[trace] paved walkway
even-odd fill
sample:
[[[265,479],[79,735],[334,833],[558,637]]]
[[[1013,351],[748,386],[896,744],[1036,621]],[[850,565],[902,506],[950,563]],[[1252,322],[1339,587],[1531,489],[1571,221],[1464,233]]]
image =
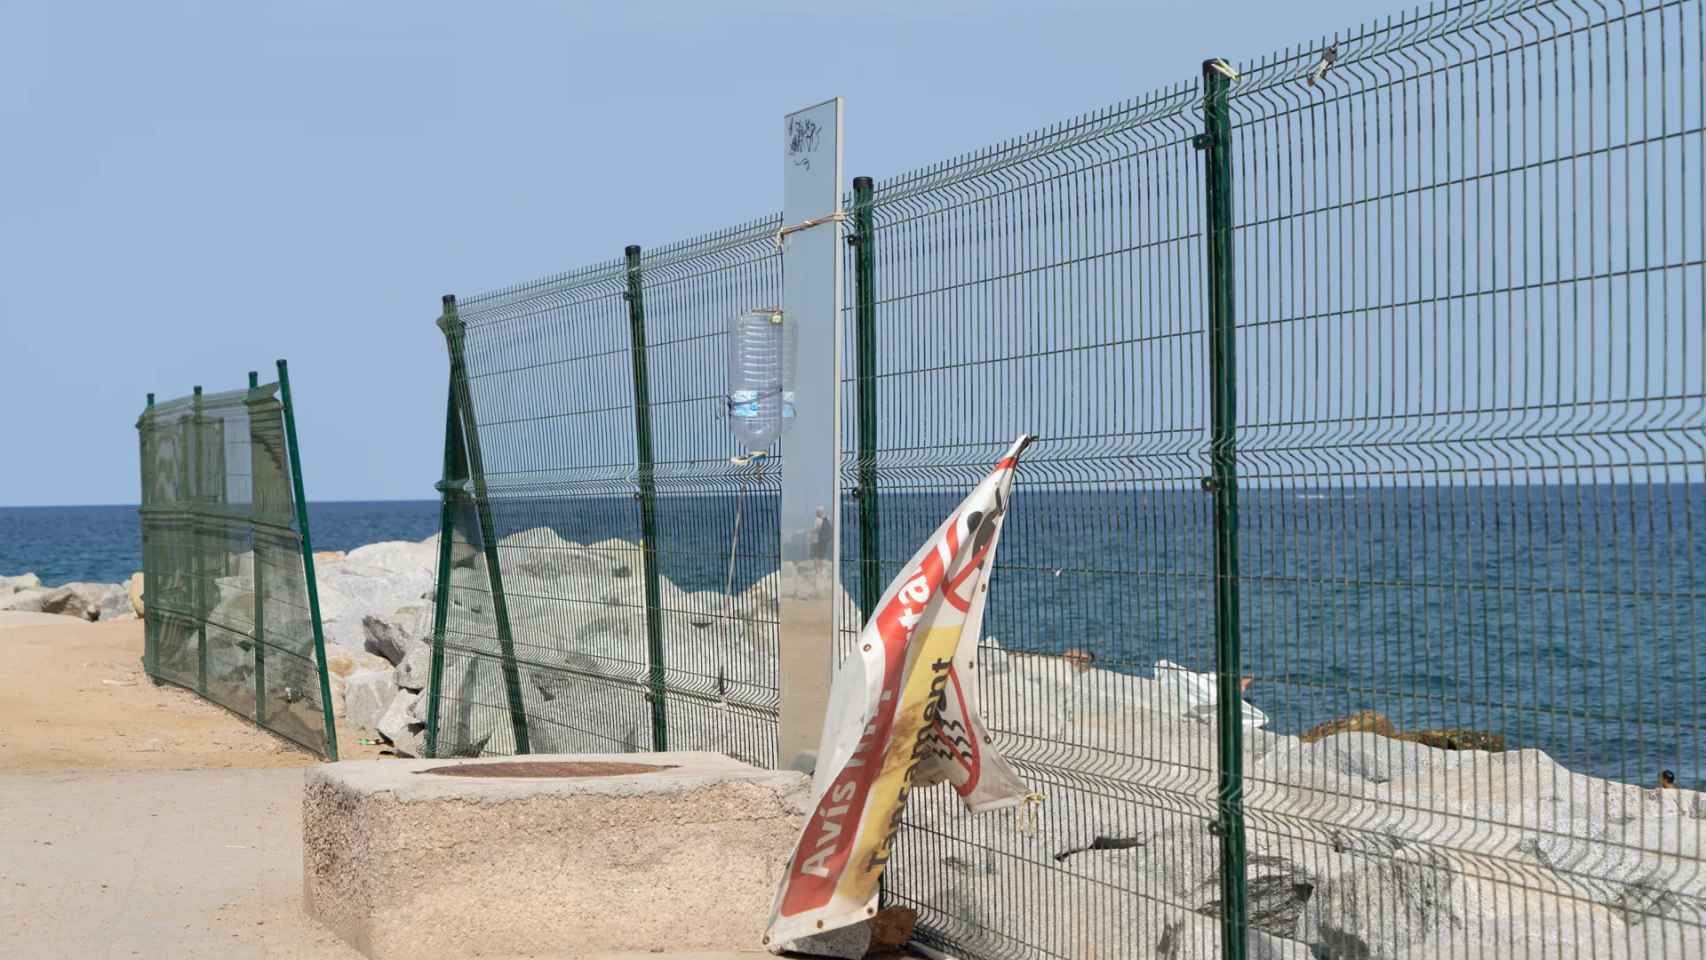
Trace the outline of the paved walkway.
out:
[[[7,960],[361,960],[361,955],[302,913],[301,770],[315,759],[183,690],[150,684],[138,671],[143,635],[140,622],[88,623],[62,616],[0,614],[0,646],[10,669],[0,673],[0,958]],[[676,954],[676,960],[721,960],[742,955]],[[658,953],[623,960],[660,960]]]
[[[357,960],[361,956],[305,917],[301,912],[300,769],[0,774],[0,917],[0,956],[22,958],[160,958],[254,960]]]
[[[22,960],[166,958],[182,960],[360,960],[361,955],[302,914],[300,769],[155,771],[0,774],[0,957]],[[766,956],[762,954],[646,954],[606,955],[599,960],[729,960]]]

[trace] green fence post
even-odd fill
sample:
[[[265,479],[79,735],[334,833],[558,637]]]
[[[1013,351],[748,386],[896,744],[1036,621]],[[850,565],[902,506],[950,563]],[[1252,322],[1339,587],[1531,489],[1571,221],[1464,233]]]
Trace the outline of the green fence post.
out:
[[[254,605],[253,610],[253,628],[255,692],[255,721],[258,726],[265,726],[265,713],[266,693],[264,643],[264,579],[259,540],[252,540],[251,549]],[[250,371],[247,376],[251,403],[259,386],[257,371]],[[254,492],[251,490],[251,511],[254,512]]]
[[[880,600],[883,589],[880,566],[880,534],[876,468],[877,425],[876,406],[875,308],[876,303],[873,180],[869,177],[855,177],[854,182],[854,232],[850,239],[855,248],[855,328],[858,389],[857,400],[858,486],[860,513],[860,607],[863,621],[868,623]]]
[[[465,495],[468,472],[463,452],[464,443],[456,407],[454,383],[452,379],[447,395],[445,442],[441,480],[436,486],[441,495],[440,535],[434,601],[434,618],[425,753],[430,759],[437,756],[445,640],[448,618],[449,589],[452,570],[455,517]]]
[[[139,513],[141,520],[143,555],[144,624],[145,646],[143,661],[145,672],[157,686],[160,682],[157,673],[157,651],[158,629],[151,625],[146,597],[150,550],[147,513],[149,496],[150,465],[153,451],[153,407],[156,401],[155,394],[149,391],[146,395],[146,408],[139,424],[140,444],[140,471],[141,490],[139,496]],[[152,622],[157,623],[159,617],[155,617]]]
[[[1238,518],[1235,447],[1236,410],[1232,195],[1228,93],[1233,73],[1223,60],[1213,59],[1203,62],[1204,130],[1195,143],[1205,154],[1205,187],[1209,329],[1209,367],[1212,421],[1210,482],[1214,496],[1215,584],[1219,774],[1218,787],[1223,958],[1241,960],[1246,956],[1246,842],[1242,803],[1242,706],[1238,579]]]
[[[660,614],[661,596],[657,555],[655,468],[650,406],[640,249],[637,244],[625,248],[627,271],[627,289],[624,295],[629,307],[637,452],[637,468],[642,530],[650,693],[654,751],[667,750],[667,728],[664,690],[666,677]]]
[[[203,387],[196,384],[193,389],[192,436],[191,448],[192,454],[191,479],[193,493],[191,499],[195,505],[190,519],[195,608],[197,620],[198,648],[198,694],[205,698],[207,694],[208,656],[206,630],[205,590],[203,560],[203,532],[202,509],[204,478],[203,428],[201,415]]]
[[[442,299],[442,312],[438,323],[449,345],[452,385],[452,402],[459,413],[475,503],[492,592],[493,610],[500,648],[501,664],[517,754],[530,754],[530,739],[515,648],[501,572],[495,525],[487,492],[476,417],[473,410],[464,356],[464,324],[459,315],[454,294],[445,294]]]
[[[293,493],[301,541],[306,589],[312,627],[315,657],[318,670],[328,759],[335,762],[338,758],[337,742],[317,585],[307,508],[286,361],[281,359],[276,362],[293,488]]]

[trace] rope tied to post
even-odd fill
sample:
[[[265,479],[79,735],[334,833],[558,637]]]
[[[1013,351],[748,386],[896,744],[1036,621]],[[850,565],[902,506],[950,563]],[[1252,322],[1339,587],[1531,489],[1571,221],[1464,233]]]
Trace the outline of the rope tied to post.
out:
[[[1019,806],[1015,810],[1015,829],[1020,833],[1027,836],[1036,836],[1039,826],[1039,809],[1045,799],[1045,795],[1039,792],[1031,792],[1026,795]]]
[[[779,228],[774,235],[773,241],[778,252],[782,252],[784,239],[788,234],[812,228],[827,223],[840,223],[849,219],[846,210],[838,209],[830,213],[791,225]]]

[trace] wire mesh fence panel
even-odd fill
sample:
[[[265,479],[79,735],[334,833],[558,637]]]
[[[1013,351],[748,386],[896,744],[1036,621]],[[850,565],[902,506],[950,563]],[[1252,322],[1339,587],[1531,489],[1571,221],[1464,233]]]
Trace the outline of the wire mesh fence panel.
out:
[[[155,679],[180,685],[322,755],[336,757],[313,609],[309,601],[302,540],[286,436],[287,410],[275,383],[216,394],[201,393],[149,406],[138,421],[142,466],[142,515],[145,590],[145,669]]]
[[[1200,160],[1191,145],[1200,123],[1194,84],[1058,125],[1048,130],[875,186],[872,233],[875,255],[875,447],[846,450],[844,463],[874,462],[882,548],[877,569],[885,584],[1017,433],[1041,436],[1025,457],[993,576],[978,667],[995,744],[1039,795],[1017,815],[969,816],[946,789],[914,791],[886,882],[887,903],[918,908],[923,941],[955,954],[981,956],[1165,955],[1165,950],[1213,951],[1219,935],[1196,896],[1215,873],[1213,708],[1213,560],[1208,499],[1200,488],[1207,466]],[[843,582],[858,584],[858,537],[844,537]],[[857,377],[848,377],[843,410],[856,410]],[[860,497],[850,497],[843,513],[855,529]],[[850,326],[847,353],[860,349]]]
[[[712,749],[768,766],[774,762],[776,699],[775,608],[777,468],[740,462],[728,428],[723,380],[729,319],[778,301],[780,269],[773,217],[615,263],[457,303],[447,316],[454,382],[447,457],[446,522],[452,535],[448,573],[440,568],[443,619],[435,749],[438,755],[516,752],[518,720],[525,724],[530,752]],[[520,690],[519,718],[513,708],[505,662],[512,656]]]
[[[447,439],[446,514],[451,543],[438,572],[443,623],[436,752],[440,757],[517,751],[515,683],[531,752],[600,752],[649,749],[651,742],[644,607],[629,588],[643,576],[634,479],[634,420],[623,265],[615,262],[456,304],[454,317],[462,332],[449,336],[453,367],[462,366],[466,382],[453,385],[453,401],[467,404]],[[505,657],[506,631],[514,652]]]
[[[773,241],[781,219],[773,217],[649,252],[641,259],[657,518],[656,553],[661,589],[659,607],[669,748],[729,753],[765,767],[775,764],[777,709],[777,628],[780,555],[777,522],[782,464],[767,457],[748,459],[730,428],[725,370],[730,356],[730,323],[751,311],[773,309],[781,300],[781,258]]]
[[[1701,579],[1702,380],[1701,11],[1697,2],[1449,4],[1253,63],[1233,85],[1243,665],[1279,739],[1248,768],[1250,924],[1342,957],[1698,956],[1706,952],[1706,895],[1699,793],[1703,773]]]

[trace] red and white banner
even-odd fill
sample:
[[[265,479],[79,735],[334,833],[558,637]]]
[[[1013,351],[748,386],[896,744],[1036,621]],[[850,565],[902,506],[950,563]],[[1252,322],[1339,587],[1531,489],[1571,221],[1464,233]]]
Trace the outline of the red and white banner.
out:
[[[779,889],[765,943],[772,952],[794,951],[855,958],[862,955],[867,938],[850,931],[831,933],[868,920],[876,913],[879,882],[911,790],[948,780],[972,813],[1020,805],[1029,792],[1004,759],[994,752],[980,717],[976,657],[993,558],[1009,504],[1018,458],[1033,438],[1023,435],[923,546],[889,586],[832,686],[815,779],[815,803]]]

